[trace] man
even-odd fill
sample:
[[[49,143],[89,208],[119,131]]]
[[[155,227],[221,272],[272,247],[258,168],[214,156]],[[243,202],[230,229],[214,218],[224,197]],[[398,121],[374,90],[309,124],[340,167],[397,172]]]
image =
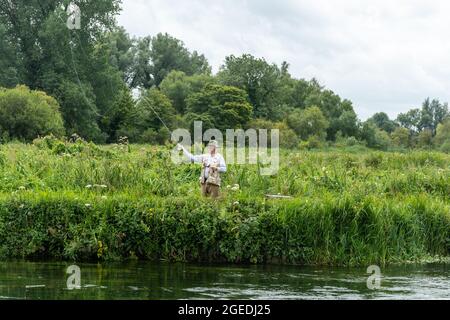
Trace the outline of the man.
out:
[[[227,169],[225,161],[222,155],[217,152],[219,146],[217,141],[211,140],[208,144],[208,154],[200,155],[193,155],[181,145],[179,145],[186,157],[190,159],[191,162],[196,163],[202,163],[202,170],[200,178],[201,188],[202,195],[206,197],[210,196],[213,198],[219,197],[219,192],[221,181],[220,177],[220,173],[224,173]]]

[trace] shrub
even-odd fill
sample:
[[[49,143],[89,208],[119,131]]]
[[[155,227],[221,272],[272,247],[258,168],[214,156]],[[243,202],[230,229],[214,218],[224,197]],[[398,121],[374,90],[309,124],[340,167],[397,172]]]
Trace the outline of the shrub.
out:
[[[62,117],[60,113],[59,106],[56,100],[40,91],[33,91],[25,86],[18,86],[13,89],[0,89],[0,132],[3,134],[7,133],[7,137],[27,141],[31,141],[39,136],[51,134],[58,136],[64,135],[64,129]]]
[[[227,202],[217,203],[191,198],[144,198],[136,199],[120,196],[102,200],[65,193],[55,193],[2,198],[0,202],[0,256],[12,258],[44,257],[62,259],[91,260],[116,260],[136,256],[142,259],[162,259],[176,261],[222,261],[248,263],[282,262],[287,263],[329,265],[365,265],[373,263],[385,264],[402,259],[416,259],[430,255],[446,255],[449,251],[450,222],[449,207],[442,202],[418,198],[406,198],[403,203],[372,197],[359,199],[348,194],[338,198],[323,197],[319,199],[297,200],[261,203],[252,199],[240,199],[238,206]]]

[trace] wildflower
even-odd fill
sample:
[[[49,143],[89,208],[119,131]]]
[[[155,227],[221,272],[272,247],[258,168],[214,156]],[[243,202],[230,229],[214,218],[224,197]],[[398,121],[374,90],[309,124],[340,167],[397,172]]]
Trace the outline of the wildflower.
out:
[[[234,184],[232,188],[230,189],[233,191],[238,191],[240,188],[239,184]]]
[[[87,185],[86,186],[87,189],[91,189],[92,187],[93,186],[89,184]]]
[[[92,205],[88,203],[86,203],[85,206],[86,208],[90,208]]]
[[[235,206],[239,205],[239,203],[240,202],[236,201],[232,204]]]

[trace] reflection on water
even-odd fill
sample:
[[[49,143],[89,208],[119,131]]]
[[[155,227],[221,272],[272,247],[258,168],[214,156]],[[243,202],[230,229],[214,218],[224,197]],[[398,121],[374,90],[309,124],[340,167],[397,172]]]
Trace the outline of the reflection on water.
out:
[[[173,264],[142,262],[135,262],[123,264],[78,264],[81,269],[81,288],[77,290],[68,290],[66,284],[68,276],[66,269],[72,263],[0,262],[0,299],[450,299],[450,277],[449,266],[445,264],[413,265],[389,267],[382,270],[381,288],[377,290],[369,290],[366,283],[368,275],[365,268],[326,268],[283,266],[240,266]]]

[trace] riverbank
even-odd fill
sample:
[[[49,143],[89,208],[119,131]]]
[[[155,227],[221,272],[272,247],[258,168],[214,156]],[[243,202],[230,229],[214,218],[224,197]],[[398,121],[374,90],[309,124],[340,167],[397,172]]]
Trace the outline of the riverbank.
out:
[[[112,196],[58,192],[39,193],[24,191],[0,198],[0,257],[5,258],[42,258],[80,261],[137,259],[179,261],[250,263],[272,263],[314,265],[354,265],[387,264],[405,261],[419,261],[433,257],[447,257],[450,251],[450,206],[441,200],[431,199],[425,196],[390,199],[370,196],[358,199],[347,193],[338,198],[325,195],[320,198],[312,198],[276,201],[260,199],[237,198],[215,202],[193,198],[163,198],[159,197],[137,198],[125,194]]]
[[[402,153],[387,153],[356,149],[318,151],[280,150],[280,167],[276,176],[260,176],[258,165],[229,165],[227,173],[223,175],[222,199],[213,203],[200,197],[198,184],[199,166],[189,164],[175,165],[170,160],[170,148],[153,146],[125,145],[99,146],[81,141],[74,143],[44,137],[31,144],[0,144],[0,258],[29,258],[86,261],[112,261],[130,259],[246,263],[267,263],[325,265],[367,265],[429,260],[450,256],[450,155],[436,152],[418,151]],[[289,195],[293,199],[267,200],[265,194]]]

